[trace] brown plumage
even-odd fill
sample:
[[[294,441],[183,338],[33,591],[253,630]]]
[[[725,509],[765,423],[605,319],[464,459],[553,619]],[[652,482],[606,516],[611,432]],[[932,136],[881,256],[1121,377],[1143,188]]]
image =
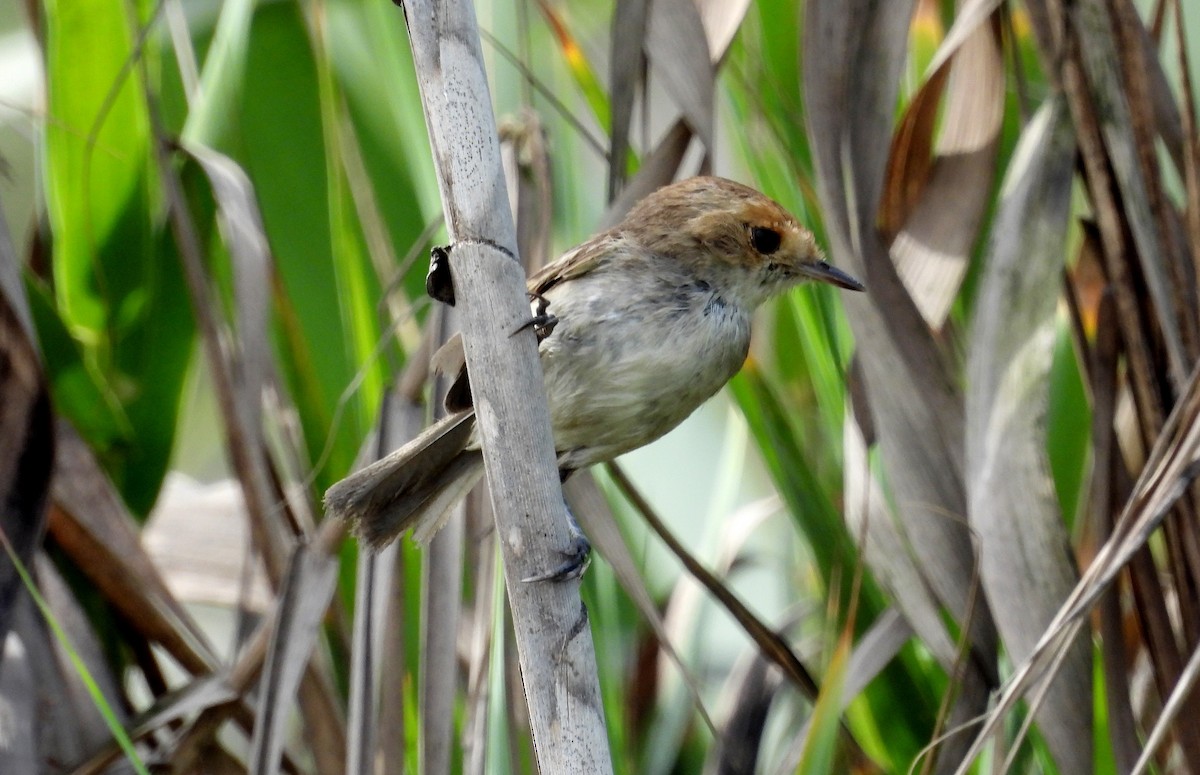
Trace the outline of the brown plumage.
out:
[[[557,323],[539,346],[559,465],[565,473],[614,457],[660,438],[716,392],[740,369],[749,348],[752,313],[763,301],[809,279],[861,291],[861,283],[825,263],[811,233],[778,204],[747,186],[716,177],[696,177],[662,188],[638,203],[621,224],[588,240],[532,276],[527,283],[531,296],[544,301]],[[471,409],[466,408],[466,370],[451,393],[453,408],[460,410],[394,453],[334,485],[325,496],[329,514],[349,521],[357,534],[372,547],[381,547],[412,527],[416,539],[426,540],[440,527],[451,505],[479,479],[483,470]]]

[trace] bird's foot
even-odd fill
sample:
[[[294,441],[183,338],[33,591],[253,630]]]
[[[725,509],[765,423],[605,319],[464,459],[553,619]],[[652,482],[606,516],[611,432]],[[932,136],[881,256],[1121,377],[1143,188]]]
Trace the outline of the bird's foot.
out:
[[[579,526],[569,507],[565,507],[570,531],[570,544],[562,553],[566,559],[563,563],[547,572],[526,577],[522,579],[522,583],[545,582],[543,581],[561,582],[580,578],[589,566],[591,559],[591,544]]]
[[[456,299],[450,268],[450,256],[451,246],[435,246],[431,251],[431,258],[426,280],[427,295],[436,300],[454,307]],[[536,302],[533,308],[533,316],[512,332],[512,336],[532,327],[539,343],[551,334],[558,322],[558,318],[548,311],[550,301],[540,294],[530,294],[532,301]]]
[[[532,306],[533,316],[514,330],[509,336],[514,336],[527,329],[532,328],[539,343],[549,336],[553,331],[559,320],[555,315],[549,312],[549,300],[540,294],[530,293],[531,301],[537,302]]]

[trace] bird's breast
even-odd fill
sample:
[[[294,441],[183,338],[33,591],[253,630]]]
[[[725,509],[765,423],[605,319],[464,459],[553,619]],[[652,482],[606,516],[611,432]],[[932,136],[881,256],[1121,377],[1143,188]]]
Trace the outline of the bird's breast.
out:
[[[579,467],[610,458],[650,442],[672,429],[725,384],[743,364],[750,341],[750,313],[720,296],[709,284],[699,281],[663,285],[637,284],[615,288],[603,277],[588,283],[584,277],[550,297],[550,311],[559,319],[556,328],[540,345],[547,394],[561,465]]]

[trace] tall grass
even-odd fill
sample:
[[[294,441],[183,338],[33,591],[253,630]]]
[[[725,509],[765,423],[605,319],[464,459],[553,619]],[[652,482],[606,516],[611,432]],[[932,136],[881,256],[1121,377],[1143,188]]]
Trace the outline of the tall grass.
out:
[[[583,582],[616,772],[1104,772],[1200,770],[1194,678],[1200,623],[1195,489],[1200,217],[1195,8],[1182,2],[871,3],[827,0],[552,2],[498,1],[478,8],[525,260],[539,262],[578,242],[656,185],[706,169],[758,185],[810,225],[832,261],[867,280],[862,299],[805,287],[762,311],[749,361],[728,392],[674,436],[568,488],[600,555]],[[0,232],[0,355],[0,428],[18,428],[0,443],[0,525],[35,573],[49,603],[71,643],[92,644],[87,662],[143,761],[199,772],[262,770],[530,772],[534,758],[487,498],[472,499],[450,567],[406,543],[370,561],[321,516],[319,494],[361,460],[421,427],[429,410],[425,251],[442,240],[441,205],[401,8],[355,0],[216,4],[47,0],[27,6],[44,80],[36,104],[14,114],[28,128],[35,213]],[[226,657],[169,585],[178,577],[137,540],[174,464],[186,467],[197,436],[215,439],[262,573],[268,606],[241,610],[241,635]],[[97,772],[123,755],[61,655],[22,601],[30,591],[16,574],[0,574],[0,622],[12,624],[3,666],[22,665],[45,681],[0,685],[13,708],[62,703],[54,733],[0,747],[0,763],[36,760],[43,771]],[[428,602],[436,577],[462,583],[454,601]],[[199,417],[194,384],[211,385],[212,416]],[[451,680],[425,681],[424,664],[445,664]]]

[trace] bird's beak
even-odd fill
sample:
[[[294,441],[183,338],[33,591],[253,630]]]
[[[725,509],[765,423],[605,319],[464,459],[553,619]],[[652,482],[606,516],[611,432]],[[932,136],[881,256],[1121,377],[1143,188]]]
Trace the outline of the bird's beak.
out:
[[[846,289],[856,291],[865,291],[865,286],[860,281],[839,269],[822,260],[813,262],[807,262],[799,266],[799,273],[809,279],[834,285]]]

